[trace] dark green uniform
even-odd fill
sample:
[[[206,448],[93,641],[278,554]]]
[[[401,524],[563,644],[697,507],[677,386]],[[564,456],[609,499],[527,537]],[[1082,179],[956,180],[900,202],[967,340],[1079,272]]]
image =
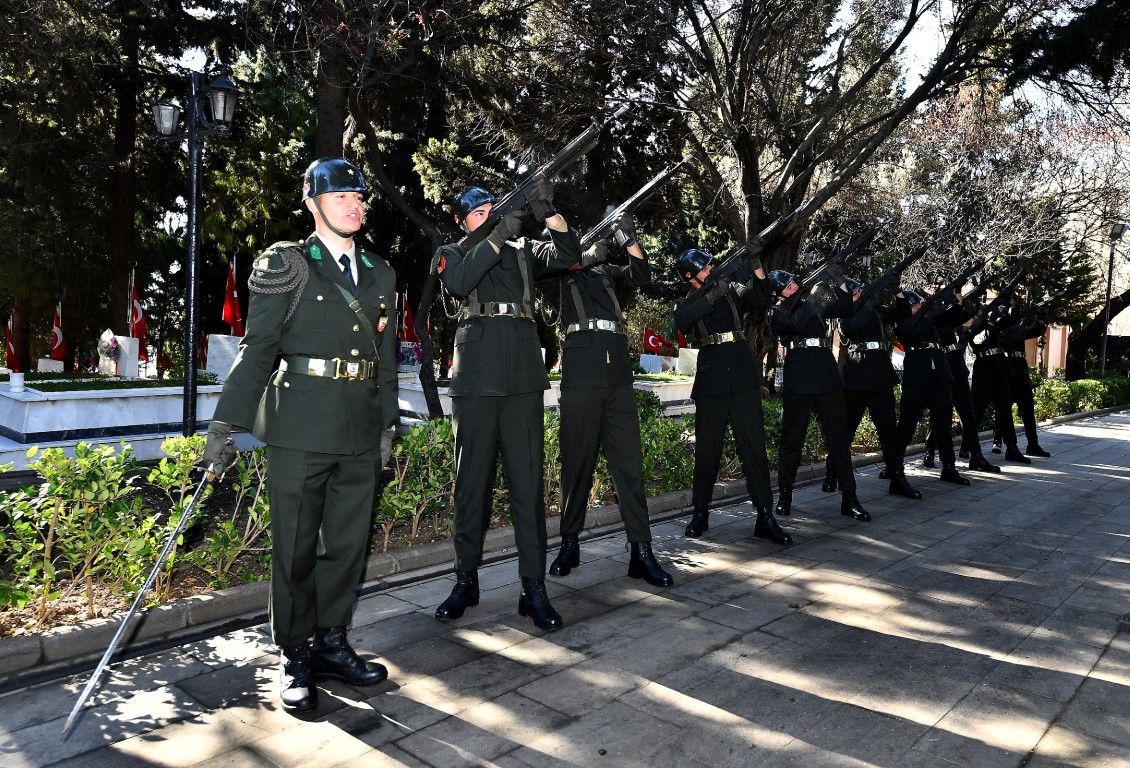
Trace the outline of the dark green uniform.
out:
[[[452,399],[456,460],[454,540],[457,572],[471,572],[480,566],[483,540],[489,527],[497,455],[500,447],[519,556],[519,576],[542,580],[546,570],[546,532],[544,510],[544,450],[543,393],[549,386],[533,313],[534,281],[548,270],[566,268],[581,259],[576,233],[551,230],[549,243],[522,239],[507,242],[497,253],[489,241],[481,242],[464,255],[455,243],[442,248],[441,281],[448,292],[462,300],[455,340],[454,362],[449,390]]]
[[[568,273],[550,290],[560,296],[560,326],[564,334],[560,410],[561,484],[562,534],[578,534],[583,527],[588,498],[592,487],[598,449],[602,446],[614,483],[629,542],[651,542],[651,532],[643,481],[640,427],[634,391],[633,364],[629,354],[626,330],[616,292],[644,286],[650,279],[650,269],[646,258],[629,257],[629,266],[600,265]]]
[[[273,641],[284,647],[307,641],[315,629],[348,626],[364,560],[379,464],[381,431],[399,421],[395,356],[395,273],[383,259],[359,249],[355,253],[358,276],[356,299],[377,336],[381,362],[377,361],[369,334],[338,288],[349,289],[334,254],[313,234],[304,244],[275,244],[256,261],[251,279],[247,330],[212,418],[247,428],[266,445],[273,549],[270,612]],[[304,286],[274,294],[263,291],[303,269],[309,272]],[[295,292],[300,290],[292,315],[286,319]]]

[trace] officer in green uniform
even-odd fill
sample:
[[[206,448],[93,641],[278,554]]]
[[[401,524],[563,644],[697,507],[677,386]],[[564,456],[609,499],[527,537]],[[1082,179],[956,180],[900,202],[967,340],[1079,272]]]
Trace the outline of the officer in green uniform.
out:
[[[234,459],[230,425],[245,427],[266,444],[273,553],[270,601],[271,631],[282,657],[281,696],[283,708],[300,713],[317,707],[316,679],[335,678],[356,685],[373,685],[388,677],[384,666],[362,660],[348,644],[346,634],[365,557],[384,431],[394,427],[399,418],[394,334],[388,323],[395,306],[395,273],[385,260],[356,246],[352,237],[363,225],[363,205],[369,191],[359,169],[343,158],[324,158],[311,163],[304,177],[303,200],[315,218],[315,232],[303,243],[275,243],[256,261],[249,281],[250,295],[247,329],[214,413],[202,463],[226,468]]]
[[[527,215],[513,212],[501,218],[487,238],[464,253],[457,243],[441,247],[439,272],[443,287],[460,301],[450,386],[456,455],[454,534],[456,583],[449,597],[436,609],[436,618],[444,621],[460,617],[480,600],[477,570],[482,560],[482,545],[490,522],[497,453],[501,450],[518,552],[522,589],[517,610],[541,629],[556,630],[564,624],[548,600],[544,582],[547,540],[544,504],[544,392],[549,386],[533,312],[535,281],[551,270],[564,269],[580,260],[579,239],[553,207],[553,188],[547,180],[535,184],[527,197],[529,212],[549,230],[549,242],[520,237]],[[455,197],[456,223],[470,233],[488,221],[496,197],[484,189],[472,187]]]
[[[559,325],[564,334],[560,406],[561,490],[561,548],[549,569],[553,576],[565,576],[580,565],[579,542],[598,453],[602,444],[615,487],[631,550],[628,576],[643,579],[654,586],[672,586],[674,581],[655,559],[643,479],[641,434],[634,390],[633,367],[617,291],[635,289],[650,281],[650,269],[644,249],[636,242],[633,218],[628,214],[616,224],[614,239],[631,255],[626,266],[607,264],[609,245],[599,241],[564,275],[542,286],[559,307]]]

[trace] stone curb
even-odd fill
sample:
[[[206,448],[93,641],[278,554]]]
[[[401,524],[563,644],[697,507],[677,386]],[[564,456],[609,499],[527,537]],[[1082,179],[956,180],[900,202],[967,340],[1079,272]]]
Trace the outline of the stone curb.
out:
[[[132,657],[159,647],[265,621],[270,582],[262,581],[193,596],[155,607],[141,614],[122,644],[121,658]],[[92,668],[112,639],[121,620],[121,615],[53,629],[37,635],[0,639],[0,694],[57,675]],[[369,557],[363,574],[362,595],[452,572],[451,541],[438,541]],[[648,498],[649,513],[654,524],[680,516],[691,504],[690,490],[680,490]],[[587,510],[585,538],[592,538],[624,530],[617,504]],[[484,546],[484,562],[495,562],[515,556],[512,526],[489,530]],[[1130,404],[1053,418],[1039,424],[1049,426],[1130,410]],[[731,500],[746,496],[744,479],[715,485],[714,500]],[[796,482],[807,482],[824,477],[825,466],[823,462],[799,468]],[[861,467],[882,461],[881,453],[875,452],[853,456],[853,466]],[[550,538],[559,535],[559,517],[547,518],[547,531]],[[907,454],[922,452],[926,447],[921,444],[908,447]],[[982,440],[992,438],[991,430],[980,434]]]

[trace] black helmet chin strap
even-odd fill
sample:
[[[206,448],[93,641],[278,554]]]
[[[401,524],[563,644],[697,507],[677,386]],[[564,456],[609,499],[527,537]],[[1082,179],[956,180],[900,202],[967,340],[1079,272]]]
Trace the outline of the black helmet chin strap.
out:
[[[311,198],[313,201],[316,209],[326,227],[328,228],[338,236],[347,240],[353,238],[355,233],[349,233],[338,229],[330,223],[321,206],[318,199],[319,195]]]

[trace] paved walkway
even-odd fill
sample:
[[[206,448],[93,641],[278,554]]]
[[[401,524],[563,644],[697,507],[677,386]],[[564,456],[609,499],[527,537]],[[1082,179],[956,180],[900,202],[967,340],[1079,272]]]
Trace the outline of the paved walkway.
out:
[[[825,496],[813,483],[797,492],[795,516],[786,522],[797,543],[784,549],[753,538],[749,504],[730,505],[714,514],[705,539],[684,540],[681,520],[655,526],[655,547],[675,575],[676,587],[660,591],[627,577],[623,534],[582,543],[583,565],[567,578],[548,580],[566,628],[544,634],[516,614],[517,566],[511,560],[482,570],[483,601],[462,620],[443,626],[431,614],[453,583],[449,575],[366,597],[359,604],[351,637],[358,648],[375,651],[391,670],[390,680],[371,690],[324,685],[319,710],[309,720],[290,717],[276,706],[276,660],[264,627],[239,631],[117,665],[65,742],[59,732],[85,676],[51,682],[0,697],[0,766],[112,767],[405,766],[854,766],[1130,766],[1130,631],[1118,632],[1130,603],[1130,413],[1051,427],[1042,441],[1054,458],[977,479],[969,489],[942,484],[918,467],[910,475],[927,498],[915,503],[889,497],[873,466],[862,471],[859,494],[876,519],[864,525],[838,515],[838,496]]]

